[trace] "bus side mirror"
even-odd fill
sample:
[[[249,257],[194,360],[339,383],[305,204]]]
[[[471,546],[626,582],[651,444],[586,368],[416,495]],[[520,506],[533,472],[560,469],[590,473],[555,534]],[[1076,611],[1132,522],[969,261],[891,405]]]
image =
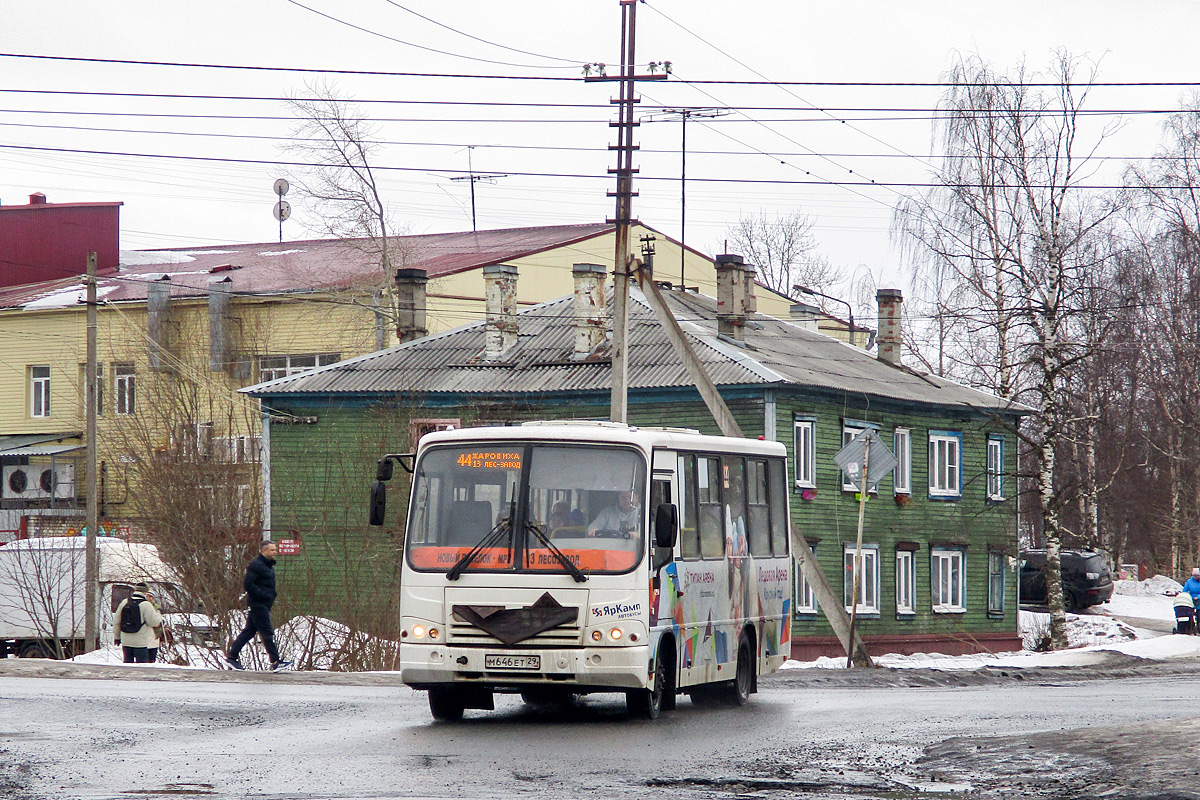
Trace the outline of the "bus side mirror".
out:
[[[670,503],[662,503],[657,506],[655,514],[654,532],[655,536],[655,544],[657,548],[669,550],[674,548],[678,537],[678,514],[677,507]]]
[[[372,483],[370,498],[370,504],[369,523],[373,526],[381,526],[385,523],[386,509],[386,485],[382,480],[378,480]]]
[[[382,482],[390,481],[393,476],[393,463],[391,459],[385,456],[377,461],[377,469],[376,480]]]

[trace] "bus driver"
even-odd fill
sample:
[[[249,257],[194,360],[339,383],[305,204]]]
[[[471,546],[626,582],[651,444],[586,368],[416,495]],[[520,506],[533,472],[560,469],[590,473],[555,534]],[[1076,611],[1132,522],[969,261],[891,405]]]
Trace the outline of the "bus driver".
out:
[[[625,535],[634,532],[640,531],[642,513],[637,501],[636,492],[628,491],[618,492],[616,503],[604,509],[591,523],[588,528],[587,535],[595,537],[604,531],[614,531],[621,535]]]

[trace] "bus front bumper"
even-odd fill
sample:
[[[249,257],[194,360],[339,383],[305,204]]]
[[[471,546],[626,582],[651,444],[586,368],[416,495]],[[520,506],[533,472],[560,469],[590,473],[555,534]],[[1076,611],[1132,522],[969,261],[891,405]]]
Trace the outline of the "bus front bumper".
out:
[[[647,688],[650,679],[648,663],[650,651],[648,646],[638,646],[524,650],[415,644],[400,644],[400,666],[402,682],[421,689],[436,684],[457,683],[480,684],[495,687],[519,687],[534,685],[573,687],[582,690],[613,690]],[[527,659],[531,656],[539,657],[535,667]],[[523,664],[522,668],[513,668],[512,664]]]

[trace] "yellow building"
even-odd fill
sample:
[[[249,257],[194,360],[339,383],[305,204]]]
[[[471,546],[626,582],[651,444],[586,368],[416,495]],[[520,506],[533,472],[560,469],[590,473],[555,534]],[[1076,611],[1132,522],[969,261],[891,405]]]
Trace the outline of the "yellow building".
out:
[[[322,240],[122,253],[120,269],[98,281],[99,432],[103,515],[110,525],[137,518],[147,524],[181,499],[154,493],[172,469],[211,473],[197,480],[215,483],[236,475],[237,494],[210,515],[230,521],[255,517],[260,422],[257,406],[236,389],[370,352],[425,333],[439,333],[484,317],[484,266],[507,263],[517,269],[517,304],[530,305],[573,293],[572,265],[586,262],[612,271],[615,227],[604,223],[400,237],[390,241],[387,259],[367,241]],[[54,281],[0,289],[0,462],[5,476],[0,492],[0,542],[21,532],[64,533],[78,524],[83,488],[84,371],[86,359],[86,308],[81,275]],[[716,296],[715,261],[642,225],[634,227],[632,242],[654,236],[654,279]],[[785,319],[799,310],[825,332],[848,340],[850,326],[760,287],[757,293],[758,311]],[[869,331],[856,329],[856,344],[866,345]]]

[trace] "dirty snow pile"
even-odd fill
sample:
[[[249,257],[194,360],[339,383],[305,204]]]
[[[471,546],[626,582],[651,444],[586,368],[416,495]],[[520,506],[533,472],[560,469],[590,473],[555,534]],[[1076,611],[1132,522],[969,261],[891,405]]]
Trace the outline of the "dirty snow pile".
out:
[[[376,660],[394,651],[395,643],[351,631],[347,626],[329,619],[311,616],[297,616],[275,629],[275,641],[282,657],[294,662],[296,669],[328,670],[337,665],[341,666],[357,657]],[[160,652],[158,661],[153,664],[140,664],[135,666],[180,667],[207,669],[224,669],[223,650],[187,643],[177,642]],[[111,645],[73,659],[77,663],[100,664],[123,664],[122,647]],[[240,659],[247,669],[268,669],[269,660],[260,641],[256,638],[240,653]],[[245,611],[232,616],[231,627],[237,633],[245,623]]]
[[[930,653],[910,655],[884,654],[872,657],[878,666],[894,668],[926,668],[944,670],[970,670],[987,666],[1011,668],[1085,665],[1103,662],[1106,653],[1116,652],[1152,660],[1200,656],[1200,636],[1163,635],[1164,623],[1174,623],[1173,598],[1182,587],[1178,582],[1168,577],[1159,575],[1143,581],[1116,581],[1113,599],[1082,614],[1067,614],[1068,650],[1053,652],[1032,652],[1049,632],[1049,614],[1019,610],[1019,627],[1026,649],[1020,652],[993,654],[986,653],[957,656]],[[822,657],[810,662],[787,661],[783,669],[811,668],[845,669],[846,658]],[[1156,631],[1141,627],[1155,623]]]

